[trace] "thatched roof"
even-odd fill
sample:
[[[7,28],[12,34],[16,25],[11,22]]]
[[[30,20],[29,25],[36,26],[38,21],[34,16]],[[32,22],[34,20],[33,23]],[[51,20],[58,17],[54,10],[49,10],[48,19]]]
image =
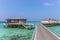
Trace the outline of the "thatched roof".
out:
[[[42,21],[57,21],[55,19],[49,18],[43,18]]]

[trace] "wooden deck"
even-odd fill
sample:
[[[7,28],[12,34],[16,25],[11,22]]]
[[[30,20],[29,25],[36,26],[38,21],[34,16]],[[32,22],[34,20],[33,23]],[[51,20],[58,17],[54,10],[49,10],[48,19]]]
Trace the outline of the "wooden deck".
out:
[[[55,33],[52,32],[43,25],[41,24],[37,24],[39,25],[36,25],[35,31],[33,36],[32,39],[33,40],[60,40],[60,36],[59,38]]]

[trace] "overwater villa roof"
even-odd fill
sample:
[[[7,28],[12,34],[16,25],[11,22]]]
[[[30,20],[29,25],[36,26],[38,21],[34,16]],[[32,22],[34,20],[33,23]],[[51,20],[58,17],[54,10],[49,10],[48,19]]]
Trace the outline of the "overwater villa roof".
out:
[[[5,20],[16,20],[14,19],[18,20],[22,20],[21,19],[25,20],[25,18],[9,18]]]
[[[57,21],[55,19],[49,18],[43,18],[42,21]]]

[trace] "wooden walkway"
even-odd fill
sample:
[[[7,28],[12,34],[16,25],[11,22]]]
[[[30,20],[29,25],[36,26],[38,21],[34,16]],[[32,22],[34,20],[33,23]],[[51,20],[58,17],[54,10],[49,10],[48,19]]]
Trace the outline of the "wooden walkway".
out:
[[[43,25],[41,24],[37,24],[39,25],[36,25],[35,31],[33,36],[32,39],[33,40],[60,40],[60,39],[56,34],[52,32]]]

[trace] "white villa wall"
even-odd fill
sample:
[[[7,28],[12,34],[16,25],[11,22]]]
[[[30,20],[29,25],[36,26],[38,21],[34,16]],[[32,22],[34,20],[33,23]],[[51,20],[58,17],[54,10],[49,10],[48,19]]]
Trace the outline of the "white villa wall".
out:
[[[41,23],[45,24],[52,23],[57,23],[57,21],[41,21]],[[59,22],[60,24],[60,21]]]
[[[50,21],[41,21],[41,23],[46,24],[50,23],[48,22]]]
[[[49,23],[57,23],[57,21],[49,21]]]
[[[60,21],[57,21],[57,23],[60,23]]]

